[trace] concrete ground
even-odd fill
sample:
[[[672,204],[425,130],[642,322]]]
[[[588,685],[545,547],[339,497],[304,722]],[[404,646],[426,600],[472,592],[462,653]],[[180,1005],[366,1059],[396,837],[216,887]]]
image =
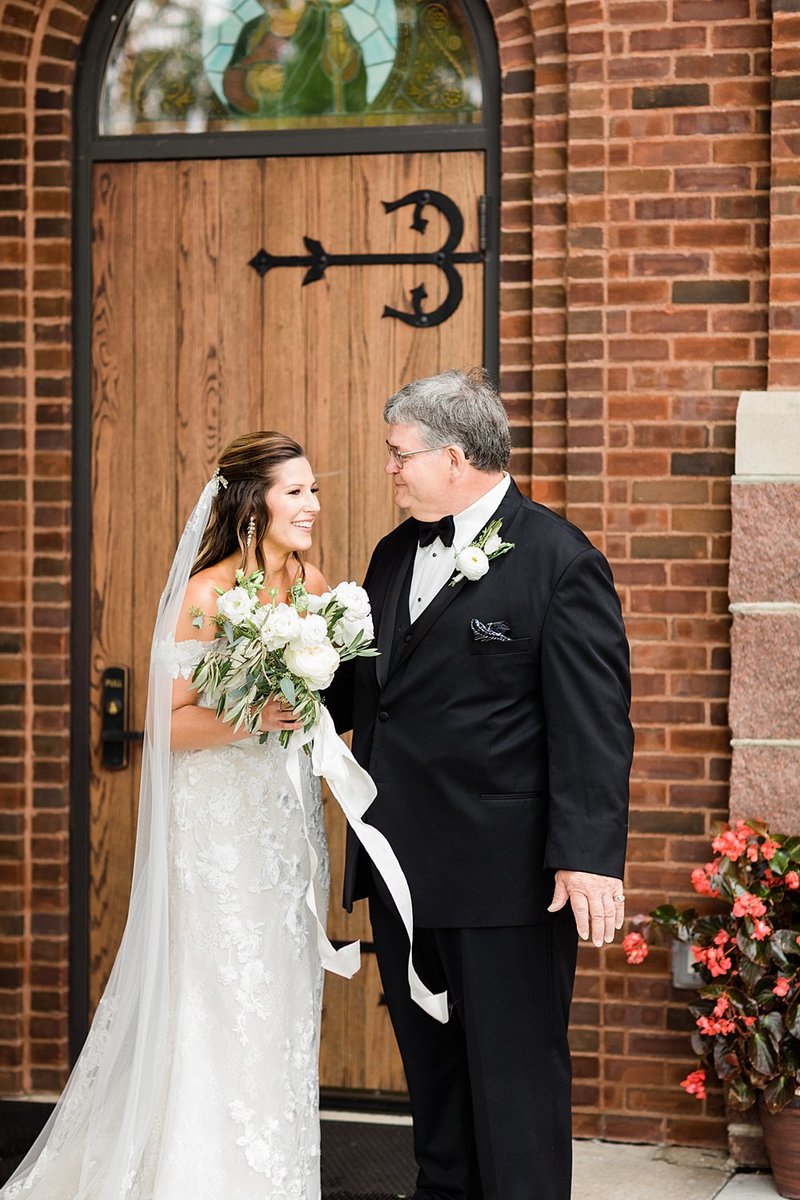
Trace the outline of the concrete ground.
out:
[[[575,1140],[574,1145],[574,1177],[572,1200],[775,1200],[778,1194],[768,1173],[736,1171],[724,1152],[691,1148],[611,1143],[589,1140]],[[322,1119],[358,1125],[411,1126],[410,1116],[327,1111],[322,1113]],[[406,1188],[413,1192],[413,1170],[409,1129],[397,1130]],[[404,1194],[398,1191],[396,1200],[404,1200]],[[401,1182],[399,1171],[395,1187]]]
[[[778,1195],[768,1174],[735,1172],[724,1153],[690,1148],[616,1144],[582,1140],[575,1142],[575,1164],[572,1200],[774,1200]]]

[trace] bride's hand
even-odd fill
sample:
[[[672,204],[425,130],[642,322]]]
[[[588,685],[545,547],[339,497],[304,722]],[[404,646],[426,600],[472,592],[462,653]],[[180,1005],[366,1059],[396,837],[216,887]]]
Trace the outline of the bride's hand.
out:
[[[284,701],[272,698],[263,708],[260,715],[260,728],[262,732],[290,730],[297,730],[302,728],[302,722],[294,716],[291,706]]]

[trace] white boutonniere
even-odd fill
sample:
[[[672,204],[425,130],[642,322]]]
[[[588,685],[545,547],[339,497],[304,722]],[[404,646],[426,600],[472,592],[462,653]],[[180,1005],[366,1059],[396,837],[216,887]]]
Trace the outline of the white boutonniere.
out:
[[[465,578],[473,582],[480,579],[488,572],[491,560],[505,554],[514,548],[516,544],[503,541],[500,535],[502,520],[498,520],[489,523],[469,545],[457,553],[455,559],[456,571],[448,583],[451,588]]]

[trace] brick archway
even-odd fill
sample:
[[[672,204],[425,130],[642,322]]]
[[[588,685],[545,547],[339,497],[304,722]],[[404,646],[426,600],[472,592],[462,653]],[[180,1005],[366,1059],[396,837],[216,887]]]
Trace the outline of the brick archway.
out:
[[[5,422],[0,486],[12,526],[6,539],[6,564],[11,582],[5,636],[17,654],[14,671],[0,680],[0,698],[15,714],[2,745],[0,835],[10,834],[0,868],[11,892],[0,917],[6,950],[0,970],[8,995],[0,1044],[0,1093],[10,1095],[59,1091],[64,1082],[69,1056],[69,839],[70,555],[72,476],[72,281],[73,93],[80,48],[94,11],[89,5],[49,0],[44,5],[8,0],[0,12],[4,57],[0,67],[0,108],[6,140],[0,152],[0,179],[8,190],[0,225],[11,249],[4,277],[4,364],[0,377]],[[524,480],[530,476],[531,371],[531,127],[533,76],[533,29],[526,5],[497,0],[490,7],[501,52],[503,135],[501,310],[501,381],[516,430],[515,473]]]

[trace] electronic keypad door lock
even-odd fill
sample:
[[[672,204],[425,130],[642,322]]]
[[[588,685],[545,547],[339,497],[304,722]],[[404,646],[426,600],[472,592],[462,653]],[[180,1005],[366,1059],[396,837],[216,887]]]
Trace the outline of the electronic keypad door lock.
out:
[[[126,768],[129,764],[129,746],[131,742],[142,741],[144,734],[140,731],[128,730],[127,725],[129,710],[129,669],[124,667],[109,667],[104,670],[102,678],[101,695],[101,765],[107,770],[117,770]]]

